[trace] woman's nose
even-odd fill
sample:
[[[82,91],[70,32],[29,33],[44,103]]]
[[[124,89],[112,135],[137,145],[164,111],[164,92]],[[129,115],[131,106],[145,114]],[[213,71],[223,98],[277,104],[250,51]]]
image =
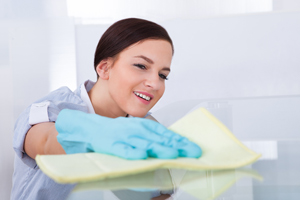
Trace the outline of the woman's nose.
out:
[[[159,75],[156,73],[157,74],[152,74],[146,77],[145,83],[146,87],[150,87],[154,90],[158,90],[162,87],[162,83],[163,83],[160,79]]]

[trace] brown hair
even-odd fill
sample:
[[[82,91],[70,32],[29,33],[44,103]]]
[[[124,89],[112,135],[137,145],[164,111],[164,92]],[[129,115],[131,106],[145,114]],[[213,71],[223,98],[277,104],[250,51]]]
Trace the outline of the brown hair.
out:
[[[95,52],[94,63],[94,67],[95,71],[98,64],[104,59],[109,57],[113,57],[120,53],[123,50],[133,44],[146,39],[160,39],[168,41],[171,45],[174,54],[174,49],[172,41],[166,30],[161,26],[153,22],[141,19],[135,18],[127,18],[129,19],[124,19],[116,22],[107,29],[100,39]],[[99,77],[97,73],[97,78]]]

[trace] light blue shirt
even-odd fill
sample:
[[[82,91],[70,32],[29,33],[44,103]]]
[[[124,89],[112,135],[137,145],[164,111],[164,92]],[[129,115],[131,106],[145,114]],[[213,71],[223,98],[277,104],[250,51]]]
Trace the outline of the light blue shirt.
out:
[[[11,194],[11,199],[14,200],[41,200],[39,199],[48,200],[54,200],[66,199],[69,194],[75,186],[74,184],[58,184],[48,177],[40,170],[35,161],[26,154],[23,146],[26,134],[32,125],[43,122],[55,122],[60,111],[67,108],[69,109],[78,110],[89,113],[93,111],[93,108],[87,93],[92,87],[94,83],[90,81],[87,81],[73,92],[69,88],[65,87],[60,88],[52,92],[46,96],[33,103],[31,106],[27,107],[23,113],[18,118],[15,124],[13,143],[13,147],[16,153],[14,164],[13,183]]]
[[[75,186],[75,184],[59,184],[55,182],[43,173],[36,164],[35,160],[31,158],[25,153],[23,144],[24,144],[25,137],[29,129],[35,124],[46,122],[55,122],[59,113],[63,109],[68,109],[79,110],[88,113],[95,113],[91,102],[88,95],[88,91],[93,87],[95,83],[89,80],[78,87],[73,93],[69,88],[65,87],[60,88],[52,92],[46,96],[40,99],[25,109],[25,110],[18,118],[15,124],[13,146],[17,156],[15,158],[14,164],[13,185],[11,193],[11,199],[14,200],[41,200],[39,199],[48,200],[58,200],[67,198]],[[155,195],[151,194],[155,196],[160,194],[159,193]],[[145,117],[149,115],[149,112]]]

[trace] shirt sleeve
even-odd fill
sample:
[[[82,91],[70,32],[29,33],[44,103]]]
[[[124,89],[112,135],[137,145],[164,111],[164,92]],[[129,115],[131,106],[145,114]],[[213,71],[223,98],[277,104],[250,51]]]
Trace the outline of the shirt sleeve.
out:
[[[70,89],[66,87],[62,87],[52,92],[51,93],[35,102],[24,110],[20,115],[17,120],[15,124],[14,130],[13,147],[17,155],[24,163],[30,167],[35,168],[36,164],[35,160],[31,158],[25,153],[24,149],[24,145],[25,137],[28,131],[33,125],[44,122],[55,122],[59,113],[63,109],[68,109],[79,110],[84,112],[88,112],[88,108],[86,104],[82,100],[79,96],[75,95]]]

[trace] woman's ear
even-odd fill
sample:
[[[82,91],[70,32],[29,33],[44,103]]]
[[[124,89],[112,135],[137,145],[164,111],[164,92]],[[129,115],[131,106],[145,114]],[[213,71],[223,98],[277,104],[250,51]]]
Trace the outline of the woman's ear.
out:
[[[96,70],[99,77],[100,78],[104,80],[108,80],[109,78],[109,71],[112,66],[113,63],[111,58],[108,58],[101,60],[101,62],[97,65]]]

